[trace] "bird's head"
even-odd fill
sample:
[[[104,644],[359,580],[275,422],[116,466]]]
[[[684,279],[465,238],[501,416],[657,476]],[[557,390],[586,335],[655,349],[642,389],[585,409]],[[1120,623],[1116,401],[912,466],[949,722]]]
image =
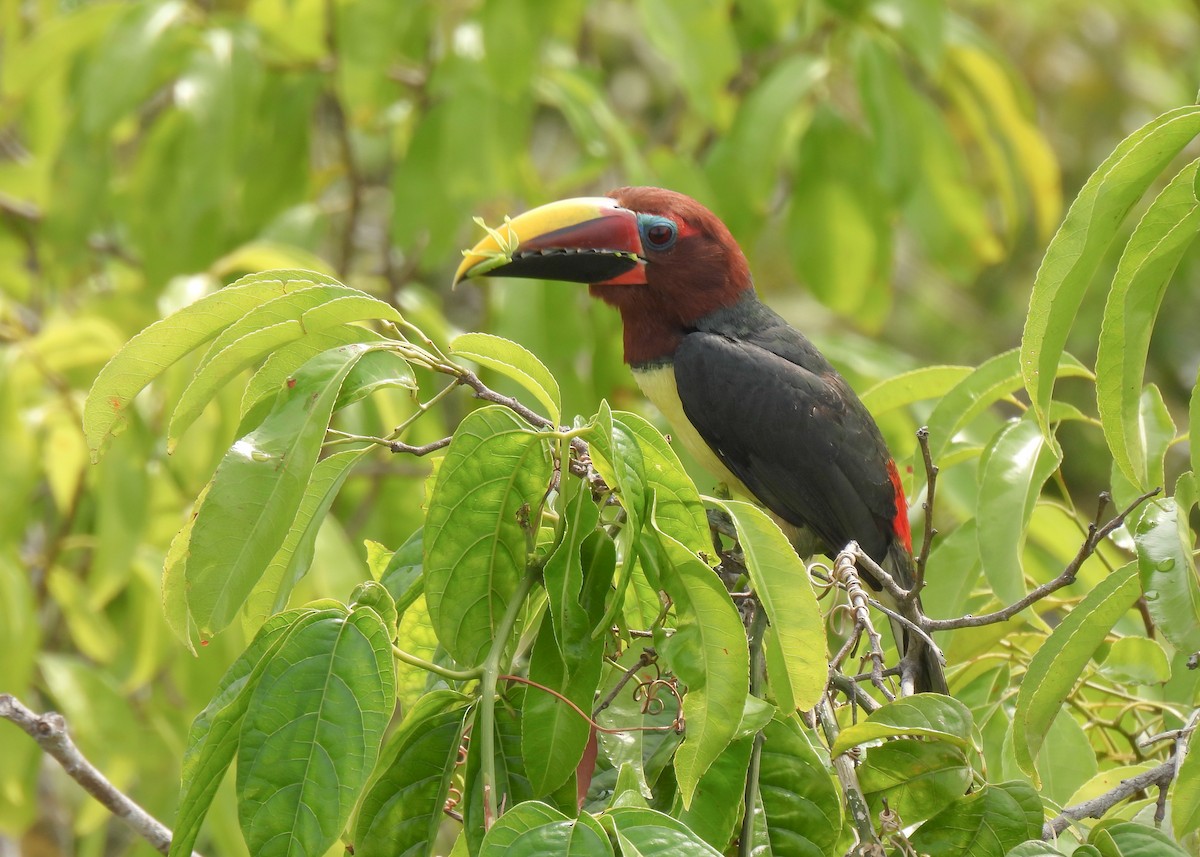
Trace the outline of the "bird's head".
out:
[[[619,308],[625,329],[625,358],[628,363],[643,363],[671,356],[680,338],[711,312],[734,304],[752,285],[746,258],[723,223],[703,205],[680,193],[653,187],[624,187],[601,197],[567,199],[538,207],[505,222],[467,252],[454,280],[486,276],[550,279],[589,284],[591,294]]]

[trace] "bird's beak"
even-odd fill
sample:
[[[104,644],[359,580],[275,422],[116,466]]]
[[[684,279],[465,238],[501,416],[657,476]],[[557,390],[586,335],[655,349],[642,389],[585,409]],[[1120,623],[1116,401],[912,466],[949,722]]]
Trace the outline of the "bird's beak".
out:
[[[563,200],[538,207],[517,216],[494,229],[468,252],[455,274],[454,283],[470,278],[486,276],[521,277],[593,284],[645,284],[645,261],[636,214],[606,197],[587,197]]]

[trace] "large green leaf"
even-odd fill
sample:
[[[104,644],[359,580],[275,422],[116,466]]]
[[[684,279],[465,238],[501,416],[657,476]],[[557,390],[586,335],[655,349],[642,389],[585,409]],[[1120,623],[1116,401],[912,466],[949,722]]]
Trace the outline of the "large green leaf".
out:
[[[687,689],[683,709],[686,720],[685,739],[675,754],[674,766],[684,806],[688,807],[701,776],[735,736],[748,689],[749,655],[745,632],[738,612],[723,585],[709,567],[683,545],[664,533],[656,532],[656,546],[642,551],[643,561],[655,567],[662,586],[676,607],[675,631],[659,650]]]
[[[296,290],[258,306],[218,334],[199,368],[177,403],[168,427],[167,448],[172,451],[183,434],[217,392],[238,373],[254,364],[268,354],[309,335],[357,321],[379,318],[399,322],[402,316],[391,305],[345,286],[320,285]]]
[[[618,411],[614,413],[614,428],[622,439],[633,438],[640,453],[641,474],[647,487],[654,490],[655,498],[655,524],[668,534],[695,552],[707,551],[711,545],[707,517],[695,485],[684,469],[673,448],[656,428],[644,418],[634,413]]]
[[[815,706],[825,686],[829,674],[824,620],[804,564],[780,528],[761,509],[746,502],[732,501],[710,501],[727,512],[734,521],[753,588],[766,612],[772,633],[766,639],[766,653],[771,687],[782,711],[808,710]]]
[[[847,727],[840,732],[831,750],[834,756],[862,743],[898,736],[919,736],[938,739],[964,749],[970,746],[973,719],[970,710],[962,703],[951,697],[935,694],[918,694],[887,703],[859,722]]]
[[[384,337],[364,327],[348,324],[310,333],[304,337],[270,353],[250,379],[243,394],[239,413],[244,418],[253,410],[270,403],[292,374],[309,359],[315,355],[334,347],[362,342],[380,342]],[[392,352],[380,352],[390,356]]]
[[[272,655],[253,690],[242,728],[237,758],[239,819],[248,848],[256,855],[321,855],[338,840],[372,772],[395,701],[394,668],[389,633],[378,615],[368,607],[348,611],[331,611],[293,631]]]
[[[1200,161],[1194,161],[1177,174],[1146,211],[1125,247],[1106,302],[1096,361],[1097,404],[1106,439],[1115,461],[1127,478],[1143,491],[1155,486],[1148,470],[1148,452],[1141,428],[1140,398],[1150,339],[1165,290],[1182,257],[1200,229],[1200,204],[1194,191]]]
[[[931,742],[908,738],[899,738],[868,749],[866,761],[858,770],[860,785],[875,817],[883,808],[883,802],[908,825],[917,823],[933,816],[964,795],[971,780],[971,769],[963,749],[945,742]]]
[[[1091,176],[1077,196],[1047,250],[1035,280],[1021,344],[1021,372],[1041,426],[1052,443],[1047,416],[1053,394],[1057,366],[1087,288],[1128,213],[1165,166],[1200,132],[1200,106],[1190,105],[1164,113],[1126,138]]]
[[[488,831],[479,850],[479,857],[538,857],[551,854],[566,857],[612,857],[613,851],[610,841],[598,823],[586,814],[572,820],[545,803],[531,801],[518,804],[499,818]]]
[[[584,486],[576,486],[577,493],[568,509],[565,537],[544,566],[543,576],[551,610],[544,617],[530,657],[529,679],[564,696],[585,712],[589,712],[602,674],[605,637],[593,637],[592,631],[603,614],[616,559],[611,540],[595,530],[600,511]],[[526,694],[526,709],[522,724],[522,746],[528,775],[535,794],[548,794],[565,782],[581,761],[591,733],[589,721],[551,694],[535,689]]]
[[[530,431],[511,411],[493,405],[472,412],[459,425],[436,477],[424,530],[426,596],[433,627],[441,643],[462,666],[479,666],[493,641],[496,627],[524,572],[530,537],[521,520],[541,503],[553,470],[544,442]]]
[[[765,727],[759,781],[759,785],[772,851],[779,855],[825,855],[831,853],[840,836],[843,823],[842,804],[838,790],[827,764],[817,752],[795,716],[782,720],[774,720]]]
[[[652,809],[633,807],[619,807],[611,810],[603,816],[611,823],[621,853],[626,857],[717,857],[720,853],[701,839],[681,822]]]
[[[1135,528],[1135,541],[1138,555],[1137,570],[1148,610],[1158,629],[1179,651],[1190,652],[1200,650],[1200,581],[1192,551],[1193,538],[1188,520],[1191,503],[1185,503],[1181,509],[1180,502],[1189,492],[1191,501],[1195,499],[1194,488],[1191,492],[1179,490],[1189,482],[1181,478],[1175,497],[1151,501],[1144,509]]]
[[[995,595],[1005,604],[1016,602],[1026,594],[1022,557],[1026,532],[1042,487],[1061,462],[1061,455],[1053,446],[1046,444],[1039,426],[1030,413],[1022,418],[1011,421],[999,431],[982,456],[979,465],[979,487],[976,516],[978,547],[984,573]]]
[[[254,628],[273,613],[283,609],[295,585],[306,573],[311,563],[318,531],[346,479],[356,465],[371,449],[339,451],[318,462],[314,468],[299,505],[292,519],[286,536],[247,598],[242,613],[249,627]]]
[[[927,421],[931,456],[936,464],[951,446],[957,432],[993,404],[1011,395],[1021,386],[1021,374],[1018,351],[1010,350],[990,358],[952,388],[938,403]],[[1090,377],[1088,370],[1071,355],[1062,353],[1054,370],[1061,377]],[[916,472],[924,474],[921,463],[918,458],[914,463]]]
[[[1022,770],[1038,783],[1038,775],[1034,761],[1061,706],[1097,649],[1118,619],[1133,605],[1139,594],[1136,563],[1130,563],[1108,576],[1085,596],[1054,630],[1034,655],[1018,693],[1012,723],[1013,742],[1017,760]]]
[[[717,757],[701,777],[687,809],[682,808],[681,796],[677,791],[671,813],[702,839],[723,853],[729,844],[741,817],[748,769],[754,738],[748,735],[736,739]]]
[[[1042,803],[1035,790],[1022,780],[996,784],[990,784],[955,802],[923,825],[909,840],[916,851],[946,857],[1002,857],[1013,847],[1040,834],[1043,821]]]
[[[923,367],[888,378],[867,389],[861,396],[862,402],[873,415],[878,416],[891,410],[928,399],[940,399],[973,372],[972,367],[949,365]]]
[[[1172,826],[1176,838],[1182,841],[1184,837],[1190,835],[1195,839],[1200,835],[1200,742],[1194,731],[1188,742],[1188,752],[1180,765],[1175,779],[1171,786],[1170,799]]]
[[[453,354],[473,361],[513,379],[530,392],[547,411],[547,416],[556,425],[561,421],[561,395],[558,383],[554,376],[534,354],[516,342],[486,333],[473,332],[459,335],[450,342],[450,349]]]
[[[730,25],[730,10],[725,2],[698,4],[684,0],[639,0],[637,5],[643,25],[639,27],[630,19],[625,23],[644,35],[652,47],[659,53],[681,89],[687,94],[692,109],[698,112],[708,125],[720,132],[727,127],[732,117],[732,101],[728,89],[729,82],[739,69],[739,51],[734,29]]]
[[[888,201],[873,172],[862,167],[873,159],[872,142],[852,124],[830,109],[820,108],[799,145],[788,220],[789,245],[796,273],[821,302],[839,312],[876,322],[885,316],[891,295],[888,286],[892,255],[892,231]]]
[[[192,304],[145,329],[128,342],[99,373],[89,393],[84,410],[84,426],[88,445],[94,460],[98,460],[110,435],[121,430],[126,411],[136,394],[177,361],[262,304],[286,294],[294,288],[319,283],[339,285],[336,280],[307,271],[274,271],[249,276]]]
[[[1096,847],[1102,857],[1188,857],[1188,853],[1162,831],[1142,824],[1126,821],[1094,828],[1093,833],[1089,838],[1089,844]]]
[[[182,764],[182,789],[170,850],[171,857],[190,855],[198,833],[225,772],[235,755],[239,740],[238,730],[263,670],[275,651],[292,632],[327,615],[337,615],[332,611],[298,611],[278,614],[265,624],[243,653],[233,662],[222,677],[211,701],[192,723]]]
[[[365,794],[358,812],[353,839],[354,853],[360,857],[416,857],[431,853],[444,816],[443,809],[454,772],[466,718],[471,710],[463,705],[468,699],[455,691],[439,690],[424,695],[407,714],[399,728],[390,736],[381,756],[379,770]]]
[[[282,390],[270,414],[258,428],[238,441],[227,451],[195,516],[186,561],[187,601],[190,613],[201,634],[213,634],[229,624],[267,568],[288,535],[309,483],[342,382],[360,357],[374,346],[361,344],[338,348],[314,357],[295,374],[296,383]]]

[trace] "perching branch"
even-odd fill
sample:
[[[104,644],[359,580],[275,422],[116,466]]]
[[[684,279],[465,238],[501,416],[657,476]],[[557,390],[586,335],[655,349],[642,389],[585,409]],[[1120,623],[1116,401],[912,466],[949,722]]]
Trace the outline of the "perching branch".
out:
[[[65,719],[55,711],[39,715],[26,707],[11,694],[0,694],[0,718],[14,723],[36,741],[43,751],[55,759],[67,774],[114,815],[121,819],[161,854],[168,854],[172,838],[172,831],[150,815],[139,805],[119,790],[97,769],[84,756],[70,738]],[[196,851],[192,857],[201,857]]]
[[[1167,789],[1176,773],[1176,766],[1174,760],[1169,760],[1154,768],[1122,781],[1111,790],[1095,798],[1065,809],[1056,817],[1044,824],[1042,840],[1050,840],[1058,836],[1074,821],[1086,818],[1100,818],[1117,804],[1151,787],[1156,787],[1163,791]]]
[[[1056,591],[1074,582],[1080,567],[1095,551],[1104,538],[1123,524],[1129,515],[1145,502],[1161,492],[1161,488],[1156,488],[1139,496],[1125,509],[1102,526],[1095,522],[1089,525],[1088,534],[1077,553],[1058,577],[1034,589],[1023,598],[1003,609],[977,616],[969,615],[954,619],[942,620],[926,619],[923,624],[926,629],[932,631],[948,630],[969,627],[976,627],[1003,622]],[[1109,496],[1105,492],[1102,496],[1102,501]]]
[[[860,849],[866,849],[873,846],[879,849],[880,843],[871,820],[869,809],[857,777],[853,762],[847,754],[843,753],[831,759],[840,783],[851,819],[857,833]],[[829,746],[832,747],[836,741],[839,729],[829,698],[823,695],[816,709],[816,715]],[[750,812],[753,808],[747,807],[746,811]]]

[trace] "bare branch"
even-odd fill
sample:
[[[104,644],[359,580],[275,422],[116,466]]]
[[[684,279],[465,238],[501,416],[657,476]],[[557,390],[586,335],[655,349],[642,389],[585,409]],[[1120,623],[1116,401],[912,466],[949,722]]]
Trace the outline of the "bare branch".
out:
[[[924,531],[921,549],[915,561],[915,578],[906,600],[915,600],[925,585],[926,567],[931,550],[932,541],[937,532],[933,529],[933,510],[936,484],[939,468],[932,460],[929,444],[929,431],[926,425],[916,432],[926,472],[926,497],[922,504],[924,515]]]
[[[84,757],[69,736],[66,721],[60,714],[54,712],[38,715],[10,694],[0,694],[0,718],[12,722],[34,739],[44,752],[56,760],[67,774],[114,815],[126,823],[160,853],[168,854],[172,837],[172,831],[150,815],[139,805],[120,791]],[[192,857],[201,857],[196,851]]]
[[[977,627],[1005,621],[1040,600],[1075,581],[1076,576],[1084,561],[1093,554],[1100,543],[1112,532],[1121,526],[1132,512],[1145,502],[1161,492],[1161,488],[1156,488],[1139,496],[1125,509],[1101,527],[1094,523],[1089,526],[1088,534],[1076,555],[1058,577],[1036,588],[1019,601],[1000,610],[977,616],[969,615],[955,619],[944,620],[926,619],[924,625],[928,631],[948,630],[967,627]],[[1103,494],[1101,504],[1102,512],[1108,495]]]
[[[1152,769],[1122,781],[1111,790],[1093,799],[1065,809],[1056,817],[1044,824],[1042,840],[1050,840],[1059,835],[1074,821],[1086,818],[1100,818],[1117,804],[1153,786],[1165,791],[1174,777],[1176,769],[1174,760],[1170,760]]]

